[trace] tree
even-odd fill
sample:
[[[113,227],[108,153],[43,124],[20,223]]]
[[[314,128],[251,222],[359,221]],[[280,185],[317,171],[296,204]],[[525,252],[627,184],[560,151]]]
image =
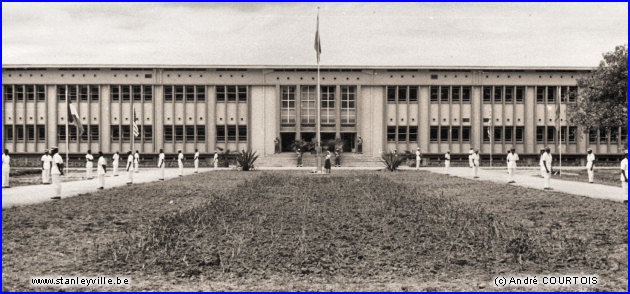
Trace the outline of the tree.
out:
[[[614,51],[603,54],[603,59],[600,63],[599,67],[592,72],[577,80],[579,91],[577,103],[568,105],[568,119],[570,124],[582,127],[586,131],[594,129],[608,129],[616,131],[620,126],[623,130],[627,130],[628,108],[627,109],[628,51],[627,44],[616,47]]]

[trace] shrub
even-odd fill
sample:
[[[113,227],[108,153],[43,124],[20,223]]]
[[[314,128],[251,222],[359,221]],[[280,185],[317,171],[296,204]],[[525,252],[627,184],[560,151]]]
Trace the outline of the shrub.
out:
[[[251,150],[246,151],[242,150],[238,155],[236,159],[238,164],[240,165],[243,171],[248,171],[254,167],[254,163],[258,158],[258,156],[255,151],[251,151]]]
[[[400,165],[405,161],[405,157],[395,154],[392,152],[382,153],[382,160],[386,167],[389,171],[393,171],[397,170]]]

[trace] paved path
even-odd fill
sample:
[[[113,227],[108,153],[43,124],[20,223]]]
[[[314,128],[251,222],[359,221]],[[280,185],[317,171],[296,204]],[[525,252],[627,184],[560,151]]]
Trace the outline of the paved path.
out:
[[[52,185],[31,185],[29,186],[22,186],[6,189],[2,189],[2,208],[32,204],[50,201],[54,193]],[[97,178],[90,180],[86,180],[66,182],[62,183],[62,198],[66,198],[97,191]],[[134,183],[138,184],[158,181],[159,177],[159,169],[141,169],[139,173],[134,174]],[[110,174],[106,176],[105,183],[105,189],[110,189],[115,187],[126,186],[127,177],[126,172],[122,172],[119,177],[114,177]],[[165,180],[178,177],[178,169],[174,168],[165,169]],[[184,170],[184,175],[192,175],[194,171],[191,167]],[[207,168],[200,168],[199,172],[206,172],[214,170]]]
[[[621,186],[617,187],[598,184],[590,184],[585,182],[565,181],[560,179],[559,176],[552,176],[550,184],[554,191],[600,199],[604,199],[621,202],[627,199],[627,191],[622,190]],[[539,169],[517,169],[514,176],[515,184],[510,184],[529,188],[540,189],[542,190],[544,186],[544,179],[538,175],[540,174]],[[507,169],[488,169],[480,168],[478,175],[480,180],[507,184]],[[461,167],[456,167],[449,170],[449,175],[465,178],[473,179],[473,172],[471,168]],[[444,168],[425,168],[423,169],[435,173],[446,174]]]

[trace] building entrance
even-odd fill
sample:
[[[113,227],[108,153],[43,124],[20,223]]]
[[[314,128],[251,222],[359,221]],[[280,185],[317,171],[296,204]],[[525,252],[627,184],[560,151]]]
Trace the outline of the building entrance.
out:
[[[354,149],[355,151],[356,133],[341,133],[341,138],[343,142],[343,152],[353,152]]]
[[[292,132],[290,133],[282,133],[280,134],[281,148],[281,152],[293,152],[293,146],[295,141],[296,135],[296,134]]]

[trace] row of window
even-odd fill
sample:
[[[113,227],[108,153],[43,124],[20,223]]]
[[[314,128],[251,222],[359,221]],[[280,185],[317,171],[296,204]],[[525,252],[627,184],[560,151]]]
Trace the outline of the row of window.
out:
[[[621,131],[614,131],[607,129],[594,129],[589,131],[589,142],[594,143],[598,142],[598,136],[599,138],[599,142],[603,144],[607,143],[609,138],[611,143],[626,142],[627,138],[627,129],[621,129]]]
[[[386,92],[387,94],[387,101],[390,103],[396,102],[396,101],[404,103],[409,102],[418,102],[418,86],[387,86]]]
[[[397,126],[399,127],[391,126],[387,126],[387,142],[394,142],[396,141],[401,142],[413,142],[417,141],[418,130],[418,126]]]
[[[14,125],[4,125],[4,132],[6,136],[6,140],[11,141],[27,141],[31,142],[36,140],[41,141],[46,141],[46,132],[45,125]]]
[[[111,136],[112,142],[120,142],[121,140],[124,142],[131,142],[131,126],[127,125],[111,125],[110,128],[111,132]],[[139,136],[134,139],[136,141],[152,142],[153,138],[153,129],[151,125],[145,125],[143,126],[138,126]]]
[[[219,102],[229,101],[232,102],[247,102],[248,90],[247,86],[240,86],[229,85],[225,86],[216,86],[216,101]]]
[[[187,86],[178,85],[176,86],[170,85],[168,86],[164,86],[164,100],[168,102],[174,101],[183,101],[185,97],[187,102],[202,101],[206,101],[206,90],[205,86],[201,86],[185,85]]]
[[[470,142],[471,136],[471,126],[430,126],[430,132],[429,136],[430,138],[430,142],[459,142],[460,138],[462,142]]]
[[[44,85],[4,85],[3,92],[5,101],[13,101],[14,99],[18,101],[22,101],[26,100],[31,101],[45,101],[46,94]]]
[[[183,126],[180,125],[176,126],[164,126],[164,141],[168,143],[177,142],[183,142],[184,139],[188,142],[204,142],[206,141],[206,127],[202,125],[198,126]]]
[[[231,142],[235,142],[237,137],[239,142],[247,142],[247,126],[241,126],[227,125],[229,126],[221,125],[216,125],[216,142],[222,142],[226,141]]]
[[[558,86],[560,87],[552,86],[536,86],[536,100],[538,104],[544,104],[542,103],[553,104],[559,101],[556,100],[559,99],[561,103],[575,103],[577,99],[578,92],[578,88],[575,86]],[[560,91],[558,94],[558,90]]]
[[[524,139],[524,126],[503,126],[487,127],[487,126],[483,128],[483,140],[485,144],[491,142],[491,138],[494,143],[500,143],[504,142],[508,143],[512,143],[514,138],[514,142],[518,143],[522,143]]]
[[[95,85],[57,85],[57,97],[58,101],[66,101],[66,97],[70,101],[79,101],[77,100],[86,101],[98,101],[100,97],[99,87]]]
[[[356,100],[357,90],[356,86],[340,86],[341,98],[341,124],[347,126],[354,126],[356,122]],[[281,123],[285,125],[293,125],[296,121],[296,96],[297,86],[282,86],[280,90],[281,100]],[[316,99],[316,86],[302,86],[300,90],[301,98],[301,123],[305,125],[315,124],[316,108],[315,109]],[[335,86],[321,86],[321,124],[326,125],[335,124]]]
[[[464,103],[470,103],[471,99],[471,86],[430,86],[430,99],[431,103],[437,103],[438,101],[442,103],[460,103],[460,101]]]
[[[483,103],[492,103],[492,102],[500,104],[504,102],[507,103],[524,103],[525,91],[525,87],[521,86],[484,86],[482,90],[482,99]]]
[[[149,85],[142,86],[140,85],[112,85],[110,88],[110,95],[112,101],[131,101],[132,98],[134,102],[135,101],[153,101],[153,87]]]

